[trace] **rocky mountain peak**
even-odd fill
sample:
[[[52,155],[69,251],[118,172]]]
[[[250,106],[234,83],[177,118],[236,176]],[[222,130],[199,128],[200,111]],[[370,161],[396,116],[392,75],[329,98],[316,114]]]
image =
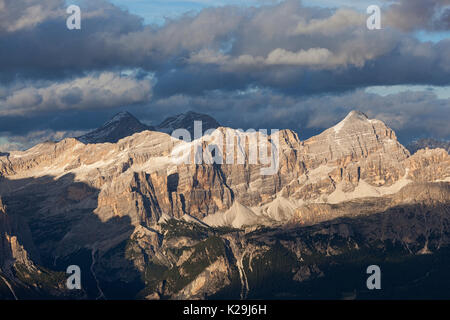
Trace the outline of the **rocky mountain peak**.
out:
[[[346,117],[333,127],[330,130],[332,129],[336,134],[340,133],[342,131],[344,132],[350,130],[356,130],[361,129],[361,127],[371,126],[371,122],[367,116],[367,115],[359,111],[353,110]]]
[[[202,134],[207,130],[211,129],[215,129],[221,126],[217,120],[206,114],[197,113],[192,111],[188,111],[188,112],[176,115],[168,118],[161,123],[157,128],[158,131],[164,132],[170,134],[177,129],[185,129],[189,131],[192,137],[194,137],[194,121],[202,121]]]
[[[359,159],[373,158],[376,159],[385,158],[387,164],[405,160],[410,154],[397,140],[395,132],[379,120],[373,119],[369,119],[364,113],[357,111],[351,111],[344,119],[334,126],[326,130],[320,134],[305,141],[305,145],[309,153],[322,163],[326,163],[330,161],[341,162],[345,163]]]
[[[80,141],[86,144],[105,143],[115,143],[121,139],[134,134],[140,132],[147,130],[152,130],[153,128],[143,124],[132,115],[128,112],[121,112],[113,116],[109,121],[108,121],[99,128],[84,135],[77,138]]]
[[[137,121],[137,120],[133,115],[126,111],[124,111],[116,114],[107,122],[104,124],[107,125],[113,123],[120,122],[128,119],[130,120]]]
[[[344,120],[347,119],[356,119],[363,120],[368,120],[368,116],[364,113],[360,111],[356,110],[352,110],[346,117]]]

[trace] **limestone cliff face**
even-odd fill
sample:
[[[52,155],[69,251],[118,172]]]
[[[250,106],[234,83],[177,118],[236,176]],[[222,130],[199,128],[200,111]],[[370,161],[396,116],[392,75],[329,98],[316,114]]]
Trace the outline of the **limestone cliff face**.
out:
[[[11,259],[12,255],[10,242],[8,241],[7,236],[10,232],[9,228],[9,223],[7,222],[6,209],[2,202],[0,197],[0,260],[0,266],[3,266],[7,260]]]
[[[34,268],[34,263],[31,258],[30,252],[31,253],[35,262],[39,262],[39,255],[34,247],[28,227],[21,217],[12,217],[7,214],[7,209],[0,197],[0,268],[6,272],[8,272],[10,267],[16,263],[20,263],[28,268]]]
[[[42,271],[38,265],[40,262],[40,256],[34,245],[30,231],[26,222],[22,217],[9,214],[7,208],[0,199],[0,299],[11,299],[34,298],[38,296],[64,295],[63,281],[53,281],[53,273],[46,271]]]
[[[225,287],[236,285],[241,288],[238,297],[249,297],[251,277],[263,273],[265,267],[258,266],[257,261],[269,261],[270,268],[279,268],[270,263],[289,257],[291,265],[292,279],[300,282],[324,274],[317,265],[295,265],[304,257],[317,254],[332,256],[362,245],[355,233],[375,243],[386,240],[401,244],[409,251],[426,253],[450,244],[448,217],[450,174],[450,157],[444,149],[419,150],[412,156],[397,140],[394,132],[380,121],[369,119],[362,113],[352,112],[337,125],[305,141],[301,141],[295,132],[286,129],[272,135],[221,128],[189,144],[161,132],[143,131],[113,143],[85,144],[75,139],[66,139],[57,143],[44,143],[25,151],[0,156],[0,267],[4,273],[13,265],[24,265],[32,272],[39,272],[38,263],[51,268],[60,261],[68,261],[87,254],[87,264],[94,278],[106,282],[134,283],[143,277],[146,288],[141,294],[143,298],[202,298],[213,295]],[[260,234],[259,225],[271,226],[307,226],[300,233],[306,237],[301,241],[289,239],[274,247],[273,234]],[[269,165],[261,161],[274,149],[279,158],[279,167],[273,175],[261,175],[261,169]],[[315,225],[346,217],[366,219],[361,225],[337,224],[316,229]],[[192,153],[189,163],[179,162],[179,151],[201,151],[205,161],[195,165]],[[347,249],[329,244],[326,237],[345,239]],[[223,154],[223,163],[208,164],[208,159]],[[251,149],[257,154],[257,162],[251,161]],[[214,145],[214,156],[207,148]],[[216,227],[232,227],[241,230],[221,228]]]
[[[299,222],[308,224],[337,217],[342,213],[333,205],[370,198],[383,199],[398,192],[407,185],[416,183],[439,182],[448,183],[450,177],[448,152],[439,149],[419,151],[413,156],[398,142],[393,131],[380,121],[368,119],[364,114],[354,111],[335,126],[305,141],[300,141],[296,133],[289,130],[281,130],[278,136],[267,136],[260,133],[244,133],[228,128],[220,128],[200,141],[186,143],[160,132],[144,131],[125,138],[116,143],[84,144],[75,139],[66,139],[57,143],[44,143],[22,152],[16,152],[0,157],[0,193],[14,213],[24,214],[28,217],[35,241],[45,255],[66,254],[96,242],[106,244],[107,234],[118,240],[130,236],[134,227],[141,225],[152,228],[163,217],[181,218],[188,216],[217,225],[225,221],[227,225],[242,227],[248,224],[273,224]],[[203,152],[213,140],[224,155],[223,164],[208,164],[178,163],[174,161],[174,149],[193,150],[199,146]],[[257,154],[263,146],[270,152],[273,138],[278,140],[279,168],[274,175],[261,176],[261,169],[268,164],[251,162],[247,155],[258,141]],[[233,137],[232,143],[218,144],[216,139],[221,136],[224,142],[228,133]],[[243,150],[244,158],[242,164],[237,161],[239,150]],[[96,232],[94,228],[100,226],[107,228],[103,233]],[[226,164],[232,156],[235,164]],[[238,210],[232,206],[239,202]],[[229,156],[227,152],[232,150],[234,154]],[[53,229],[42,226],[58,226]],[[107,221],[121,221],[114,224]]]
[[[198,275],[194,280],[173,296],[174,299],[186,300],[187,299],[203,299],[209,295],[213,295],[220,290],[231,284],[231,273],[228,261],[223,257],[219,257],[219,259],[214,262]]]
[[[313,225],[306,226],[292,225],[284,228],[215,230],[177,220],[172,220],[159,226],[157,233],[161,235],[152,244],[142,241],[142,235],[156,230],[138,231],[139,235],[129,248],[135,256],[134,261],[140,261],[141,268],[149,267],[153,272],[147,272],[146,282],[148,286],[142,294],[144,298],[153,299],[168,297],[175,299],[199,299],[214,297],[222,291],[227,289],[225,297],[245,299],[249,298],[277,297],[295,296],[306,282],[325,277],[336,277],[332,266],[337,266],[337,271],[356,258],[356,267],[363,261],[369,265],[373,259],[384,266],[391,260],[401,261],[439,252],[450,245],[450,218],[447,204],[450,194],[450,186],[445,183],[409,184],[399,192],[380,201],[349,202],[340,204],[332,210],[330,205],[324,204],[312,215],[317,219]],[[416,286],[425,278],[415,281],[406,281],[405,286]],[[391,267],[390,272],[404,273],[404,264],[398,271]],[[328,220],[320,217],[320,210],[328,215]],[[320,286],[322,297],[329,291]],[[348,279],[354,279],[355,266]],[[295,287],[294,292],[286,293],[291,287]],[[303,291],[299,298],[308,296]],[[412,199],[413,194],[417,195],[417,199]],[[312,286],[311,291],[318,290]],[[446,288],[444,284],[438,287]]]
[[[409,157],[409,153],[396,139],[395,133],[378,120],[369,120],[364,114],[353,111],[343,120],[335,126],[325,131],[321,134],[305,141],[302,148],[298,152],[301,156],[305,166],[308,170],[300,180],[297,187],[287,193],[288,196],[292,195],[304,200],[310,199],[322,195],[327,195],[333,193],[339,185],[343,192],[352,192],[361,180],[374,187],[389,186],[401,179],[405,173],[405,169],[402,163]]]
[[[405,161],[405,165],[408,169],[408,178],[417,182],[434,181],[449,181],[450,173],[450,158],[447,152],[443,149],[425,149],[418,151],[411,157]]]

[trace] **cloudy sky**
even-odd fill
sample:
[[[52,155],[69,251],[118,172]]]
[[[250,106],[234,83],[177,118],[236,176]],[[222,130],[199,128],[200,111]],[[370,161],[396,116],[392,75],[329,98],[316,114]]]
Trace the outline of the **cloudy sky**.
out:
[[[227,0],[93,0],[85,1],[45,0],[0,0],[0,151],[24,148],[48,139],[56,140],[77,135],[100,125],[117,112],[128,110],[146,124],[157,124],[167,116],[191,110],[210,114],[224,125],[240,128],[288,128],[296,130],[303,139],[339,122],[350,110],[358,109],[373,117],[384,121],[395,130],[403,144],[420,137],[450,139],[450,0],[362,0],[358,1],[342,0]],[[66,26],[68,4],[78,4],[82,10],[81,30],[68,30]],[[369,30],[366,25],[368,6],[374,4],[381,8],[381,30]]]

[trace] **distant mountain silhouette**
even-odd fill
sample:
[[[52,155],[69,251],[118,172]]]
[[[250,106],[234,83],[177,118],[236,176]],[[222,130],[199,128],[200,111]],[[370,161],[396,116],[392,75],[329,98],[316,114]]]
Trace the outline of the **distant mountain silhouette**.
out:
[[[450,152],[450,141],[442,141],[430,138],[424,138],[422,139],[416,140],[407,145],[406,147],[410,152],[412,154],[421,149],[429,148],[430,149],[442,148],[448,152]]]
[[[192,137],[194,137],[194,121],[202,121],[202,135],[207,130],[211,129],[215,129],[221,126],[215,119],[208,115],[198,113],[191,111],[185,113],[170,117],[163,121],[156,129],[159,131],[171,134],[174,130],[179,129],[185,129],[189,131]]]
[[[121,139],[134,134],[140,132],[147,130],[154,130],[154,128],[143,124],[132,115],[127,112],[120,112],[114,116],[114,117],[99,128],[84,135],[77,138],[80,141],[84,143],[94,144],[95,143],[115,143]]]
[[[154,131],[158,131],[170,134],[177,129],[185,129],[189,131],[194,138],[194,121],[202,121],[202,135],[206,130],[218,128],[220,125],[215,119],[208,115],[190,111],[185,113],[172,116],[164,120],[156,127],[148,126],[142,123],[131,114],[128,112],[120,112],[100,127],[88,133],[76,138],[80,141],[86,144],[105,143],[115,143],[121,139],[146,130]]]

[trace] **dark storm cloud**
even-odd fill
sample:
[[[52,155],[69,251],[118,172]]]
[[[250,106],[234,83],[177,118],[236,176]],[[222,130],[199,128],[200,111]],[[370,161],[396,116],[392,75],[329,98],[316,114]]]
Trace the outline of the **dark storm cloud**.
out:
[[[365,25],[366,15],[347,9],[333,11],[329,9],[305,8],[293,0],[274,7],[254,10],[232,35],[230,42],[231,48],[227,51],[208,48],[191,53],[186,64],[167,72],[159,72],[155,92],[156,96],[167,95],[183,92],[189,94],[202,94],[206,91],[215,89],[230,90],[252,86],[273,88],[289,94],[302,95],[321,92],[343,91],[371,85],[392,84],[414,84],[425,83],[439,85],[450,84],[449,63],[450,50],[449,39],[436,44],[421,42],[412,36],[387,25],[383,30],[369,31]]]
[[[450,29],[450,0],[403,0],[391,5],[389,11],[387,11],[386,19],[389,24],[397,28],[407,31],[418,30],[441,31]]]
[[[53,0],[52,8],[28,10],[34,2],[36,9],[41,7],[40,1],[17,2],[13,0],[5,0],[3,15],[9,17],[0,27],[0,64],[3,80],[10,80],[16,76],[37,77],[68,76],[72,73],[113,68],[136,67],[155,70],[163,66],[173,65],[174,61],[183,57],[183,53],[198,49],[206,45],[217,43],[237,26],[244,16],[237,8],[215,9],[207,9],[195,17],[184,17],[179,20],[170,22],[163,28],[144,26],[141,18],[120,9],[102,0],[84,1],[85,6],[82,6],[82,30],[67,30],[65,20],[68,16],[63,9],[65,2]],[[40,12],[47,10],[51,12],[42,17],[34,18],[35,22],[12,28],[8,26],[16,19],[33,20],[33,12]]]
[[[52,6],[40,7],[48,1],[23,1],[5,0],[3,15],[7,17],[6,21],[0,25],[0,67],[2,71],[1,77],[5,80],[10,80],[18,77],[49,78],[57,76],[71,76],[73,73],[107,68],[117,66],[121,59],[105,46],[106,38],[119,36],[124,33],[134,32],[142,28],[141,18],[129,14],[103,1],[96,0],[89,2],[84,2],[89,6],[82,13],[82,30],[71,31],[66,28],[66,17],[64,1],[51,0]],[[8,28],[16,19],[28,21],[38,20],[35,24],[26,24],[20,27]],[[34,19],[35,12],[46,12],[45,18]],[[10,13],[10,7],[15,9]],[[32,10],[29,8],[42,8]]]
[[[334,125],[342,119],[352,110],[359,110],[364,112],[371,118],[379,119],[395,130],[401,142],[406,143],[417,137],[434,137],[440,139],[450,139],[448,100],[440,99],[430,91],[412,92],[405,92],[383,96],[359,90],[345,93],[304,97],[294,97],[266,90],[250,89],[242,92],[226,93],[218,91],[199,96],[176,95],[154,101],[148,105],[148,111],[135,107],[126,108],[149,125],[157,125],[168,115],[194,110],[212,115],[224,126],[246,129],[251,128],[260,129],[283,129],[287,128],[297,131],[303,140]],[[97,127],[121,109],[79,111],[75,110],[64,112],[59,111],[47,112],[29,116],[16,116],[0,117],[1,134],[17,146],[31,146],[37,141],[43,141],[57,137],[76,136],[92,128]]]
[[[252,128],[263,128],[294,129],[304,139],[316,134],[334,125],[348,114],[351,110],[359,110],[365,113],[371,118],[380,119],[396,131],[401,141],[405,143],[416,137],[429,136],[441,139],[450,139],[450,127],[446,124],[450,123],[449,100],[439,98],[431,91],[410,91],[382,96],[372,93],[367,93],[364,89],[338,94],[327,94],[299,97],[286,95],[268,90],[250,89],[242,92],[226,93],[218,91],[199,96],[176,95],[153,102],[148,117],[148,121],[157,120],[169,109],[172,114],[191,109],[213,115],[222,125],[245,129]]]
[[[0,116],[28,114],[33,113],[38,113],[44,111],[51,111],[76,109],[80,110],[93,108],[97,109],[108,108],[112,108],[129,104],[129,105],[148,102],[151,94],[151,85],[148,79],[137,80],[133,77],[123,76],[110,72],[103,72],[98,74],[91,74],[81,77],[66,80],[55,83],[47,81],[22,83],[18,83],[14,86],[7,88],[0,99]]]
[[[25,1],[21,7],[14,1],[6,0],[5,13],[11,7],[15,8],[8,17],[9,23],[1,24],[0,39],[0,65],[4,79],[20,76],[49,77],[57,75],[62,76],[89,71],[119,68],[141,68],[158,74],[157,92],[171,94],[170,88],[176,88],[177,92],[196,93],[203,90],[244,88],[249,85],[258,85],[308,93],[316,91],[315,86],[297,86],[310,78],[329,79],[320,85],[323,90],[327,91],[358,87],[367,83],[379,83],[382,78],[391,79],[385,70],[389,70],[400,60],[410,61],[409,67],[396,75],[394,83],[442,83],[445,77],[449,83],[448,70],[442,69],[443,59],[450,55],[449,45],[442,45],[439,52],[436,44],[428,49],[422,48],[423,44],[404,33],[388,27],[382,30],[368,31],[365,24],[366,15],[349,9],[336,10],[304,7],[297,1],[290,0],[277,5],[254,8],[241,8],[229,7],[205,9],[195,16],[184,16],[177,20],[169,21],[162,27],[143,26],[142,19],[105,2],[98,0],[87,2],[87,6],[83,8],[82,31],[70,31],[66,29],[63,1],[52,0],[47,8],[29,10],[32,0]],[[406,22],[414,18],[413,12],[422,8],[417,5],[409,11],[403,11],[394,7],[385,12],[398,18],[404,12]],[[35,22],[11,27],[14,18]],[[433,11],[443,7],[444,1],[433,0]],[[420,68],[425,64],[432,67],[424,74]],[[361,84],[349,79],[364,79]],[[434,14],[426,19],[432,24]],[[181,80],[188,77],[192,80],[188,82]],[[39,16],[32,20],[33,12]],[[335,86],[342,78],[344,83]],[[424,25],[424,21],[418,20],[419,25]],[[37,13],[49,12],[45,15]]]

